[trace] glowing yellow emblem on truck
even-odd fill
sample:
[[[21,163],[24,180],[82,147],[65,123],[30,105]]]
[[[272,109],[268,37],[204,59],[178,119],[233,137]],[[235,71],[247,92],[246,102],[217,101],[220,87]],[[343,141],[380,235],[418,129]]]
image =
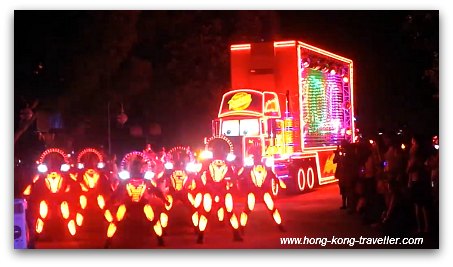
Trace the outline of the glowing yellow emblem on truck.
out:
[[[252,101],[252,95],[245,92],[239,92],[235,94],[234,94],[232,98],[228,101],[229,106],[229,110],[231,110],[238,111],[247,109],[250,105]]]
[[[325,174],[334,174],[336,170],[337,164],[333,162],[334,156],[336,155],[332,154],[327,159],[323,170]]]

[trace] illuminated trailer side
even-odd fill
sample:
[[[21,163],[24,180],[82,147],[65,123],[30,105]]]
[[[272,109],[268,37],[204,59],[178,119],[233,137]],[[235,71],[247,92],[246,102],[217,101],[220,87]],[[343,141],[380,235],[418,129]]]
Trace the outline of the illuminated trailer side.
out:
[[[233,141],[242,160],[250,156],[248,151],[260,150],[262,156],[274,162],[274,169],[279,178],[284,179],[292,192],[302,192],[318,186],[336,181],[334,175],[336,166],[333,162],[333,156],[337,145],[344,139],[350,142],[355,142],[353,88],[353,61],[299,41],[286,41],[264,43],[231,45],[231,81],[233,90],[224,94],[217,119],[213,123],[213,135],[225,135]],[[241,129],[247,129],[246,133]]]

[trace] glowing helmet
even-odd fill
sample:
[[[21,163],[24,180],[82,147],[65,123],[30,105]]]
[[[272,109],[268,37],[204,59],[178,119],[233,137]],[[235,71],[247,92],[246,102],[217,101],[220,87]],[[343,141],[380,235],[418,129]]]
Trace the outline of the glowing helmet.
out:
[[[51,148],[44,151],[41,155],[37,162],[38,166],[37,167],[38,172],[42,173],[53,172],[67,172],[70,168],[68,155],[62,150],[57,148]]]
[[[124,180],[126,179],[133,178],[138,179],[136,178],[153,179],[154,175],[152,168],[151,160],[142,152],[134,151],[129,153],[124,156],[121,162],[121,170],[119,173],[119,177]]]
[[[224,136],[213,136],[206,141],[206,144],[205,151],[210,151],[211,154],[212,152],[212,159],[215,160],[225,160],[229,159],[229,161],[233,161],[235,158],[233,151],[233,145],[231,141],[228,137]]]
[[[105,167],[104,158],[100,151],[97,150],[93,148],[86,148],[79,152],[79,153],[77,157],[77,163],[76,167],[79,169],[93,169],[97,168],[98,169],[102,169]]]

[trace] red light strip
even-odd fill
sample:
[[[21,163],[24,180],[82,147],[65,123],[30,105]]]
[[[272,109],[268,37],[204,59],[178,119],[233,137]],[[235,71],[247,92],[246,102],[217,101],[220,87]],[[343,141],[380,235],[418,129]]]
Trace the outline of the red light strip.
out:
[[[354,111],[354,101],[353,78],[353,63],[351,60],[350,65],[350,82],[349,80],[350,86],[350,93],[351,111],[351,119],[352,137],[352,142],[355,142],[355,125],[354,116],[355,118]]]
[[[219,115],[219,118],[230,116],[253,116],[262,117],[263,115],[264,114],[254,111],[228,111],[230,112],[226,112],[221,115]]]
[[[100,162],[104,162],[102,154],[97,150],[93,148],[84,148],[79,154],[77,158],[77,162],[80,163],[83,156],[88,153],[92,153],[96,154]]]
[[[301,82],[301,74],[302,76],[301,67],[301,50],[300,45],[297,50],[298,62],[298,67],[297,65],[298,71],[298,77],[299,97],[299,120],[299,124],[302,129],[303,129],[305,123],[303,119],[303,99],[302,101],[303,95],[303,90]],[[305,145],[304,138],[304,134],[300,132],[300,141],[301,151],[304,151]]]
[[[279,42],[274,42],[274,47],[290,47],[295,46],[296,42],[297,41],[277,41]]]
[[[316,157],[317,154],[309,154],[307,155],[295,157],[291,157],[291,159],[301,159],[312,158]]]
[[[318,179],[318,184],[321,185],[322,183],[322,177],[320,169],[319,155],[320,154],[316,153],[316,160]]]
[[[215,132],[215,128],[213,134],[212,132],[213,137],[215,135],[222,135],[223,127],[223,122],[222,118],[219,118],[219,126],[217,130],[217,132]]]
[[[352,64],[352,60],[346,58],[332,53],[319,48],[313,46],[302,42],[298,41],[298,45],[304,48],[320,54],[324,55],[328,57],[331,57],[349,64]]]
[[[318,152],[324,151],[328,151],[335,150],[336,148],[336,146],[327,146],[323,147],[314,147],[306,148],[305,151],[310,151],[312,150]]]
[[[251,44],[239,44],[235,45],[231,45],[230,49],[233,51],[234,50],[246,50],[251,49]]]
[[[336,177],[332,176],[330,176],[324,179],[321,180],[319,184],[322,185],[333,183],[338,181],[339,180],[334,178]]]

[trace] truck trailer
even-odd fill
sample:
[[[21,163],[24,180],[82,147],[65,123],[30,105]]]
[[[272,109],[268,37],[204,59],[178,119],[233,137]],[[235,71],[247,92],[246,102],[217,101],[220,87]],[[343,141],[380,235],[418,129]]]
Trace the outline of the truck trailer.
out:
[[[349,59],[305,43],[294,40],[230,45],[231,58],[231,90],[223,94],[217,118],[212,121],[212,137],[204,141],[207,146],[215,140],[221,139],[227,143],[231,153],[235,154],[239,163],[246,164],[251,157],[260,156],[260,160],[265,161],[266,165],[271,166],[278,178],[285,182],[288,190],[297,193],[307,191],[321,185],[336,182],[335,175],[336,166],[333,162],[334,152],[343,139],[349,142],[355,142],[353,83],[353,61]],[[274,183],[274,194],[278,194],[278,183]]]

